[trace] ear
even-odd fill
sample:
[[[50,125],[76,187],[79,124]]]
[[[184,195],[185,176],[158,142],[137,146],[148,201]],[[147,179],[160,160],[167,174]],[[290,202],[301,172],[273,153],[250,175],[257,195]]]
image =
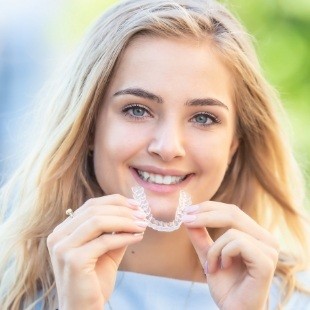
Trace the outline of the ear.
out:
[[[237,136],[238,135],[234,135],[233,139],[232,140],[229,153],[228,164],[229,165],[232,159],[238,148],[240,140],[239,139]]]

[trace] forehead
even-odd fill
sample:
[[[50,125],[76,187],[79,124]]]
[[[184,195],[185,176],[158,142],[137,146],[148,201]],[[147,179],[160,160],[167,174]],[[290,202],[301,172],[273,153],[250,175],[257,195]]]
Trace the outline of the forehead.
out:
[[[208,38],[199,40],[192,38],[166,38],[150,36],[138,36],[132,40],[121,55],[115,68],[113,76],[111,80],[111,86],[114,90],[122,88],[133,87],[140,87],[148,89],[163,96],[167,93],[177,91],[190,99],[192,96],[199,97],[203,97],[207,95],[211,95],[223,101],[232,101],[233,87],[233,78],[232,74],[217,52],[215,47]]]

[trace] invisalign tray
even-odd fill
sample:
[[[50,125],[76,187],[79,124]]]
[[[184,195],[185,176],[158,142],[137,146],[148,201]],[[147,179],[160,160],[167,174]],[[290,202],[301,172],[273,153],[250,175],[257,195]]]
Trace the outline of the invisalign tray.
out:
[[[147,200],[145,195],[144,188],[140,186],[132,187],[133,197],[139,204],[141,209],[145,212],[146,216],[146,220],[148,221],[148,227],[158,231],[171,232],[177,230],[181,226],[181,222],[182,216],[184,212],[184,208],[192,204],[190,195],[184,191],[180,190],[179,200],[179,204],[175,214],[175,218],[173,221],[167,222],[156,220],[153,216]]]

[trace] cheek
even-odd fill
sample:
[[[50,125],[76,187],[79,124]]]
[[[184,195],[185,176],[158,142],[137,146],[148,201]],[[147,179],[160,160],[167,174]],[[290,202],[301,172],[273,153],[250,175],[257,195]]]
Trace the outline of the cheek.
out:
[[[208,139],[204,140],[201,139],[201,142],[195,146],[194,145],[191,154],[191,156],[198,166],[198,170],[200,174],[200,179],[202,188],[208,188],[208,198],[212,197],[218,189],[222,182],[224,177],[227,170],[229,159],[231,140],[227,135],[214,135],[214,137],[208,137]]]
[[[196,139],[194,143],[190,147],[191,152],[192,156],[194,156],[201,166],[203,170],[206,169],[218,168],[222,166],[226,168],[229,156],[230,150],[231,140],[223,135],[210,135],[205,138]]]
[[[119,193],[122,179],[121,169],[131,153],[131,144],[126,140],[126,136],[121,129],[113,125],[113,122],[107,122],[97,126],[95,135],[94,146],[94,169],[96,178],[98,183],[105,194]]]
[[[94,144],[95,146],[94,158],[95,162],[95,172],[106,171],[114,171],[124,164],[135,154],[139,151],[144,148],[145,142],[142,138],[146,136],[141,133],[141,129],[136,126],[131,126],[123,122],[123,123],[112,117],[107,117],[97,126],[96,131]]]
[[[194,161],[198,165],[197,169],[198,173],[198,183],[193,192],[193,199],[195,203],[198,203],[212,199],[212,198],[218,190],[222,182],[225,175],[227,169],[229,149],[226,145],[227,141],[219,139],[214,141],[209,139],[208,143],[200,143],[200,146],[196,146],[196,148],[192,153],[192,157]]]

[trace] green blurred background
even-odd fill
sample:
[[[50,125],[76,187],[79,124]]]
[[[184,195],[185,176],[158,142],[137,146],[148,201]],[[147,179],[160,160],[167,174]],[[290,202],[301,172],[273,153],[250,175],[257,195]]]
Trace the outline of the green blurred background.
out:
[[[277,89],[288,113],[288,118],[293,126],[287,129],[293,144],[296,156],[306,178],[307,193],[310,193],[310,126],[309,122],[310,110],[310,0],[261,0],[257,1],[249,0],[220,1],[230,8],[239,18],[253,36],[254,42],[264,71],[268,79]],[[75,0],[73,5],[68,2],[66,7],[63,11],[63,15],[59,17],[62,22],[58,23],[62,29],[55,27],[53,36],[59,43],[60,39],[68,45],[68,40],[74,44],[93,20],[108,6],[117,1]]]
[[[310,81],[310,0],[262,0],[258,1],[232,0],[234,1],[226,1],[239,16],[250,32],[255,38],[255,43],[262,66],[268,79],[278,90],[287,112],[288,118],[291,123],[292,127],[287,129],[294,147],[295,154],[306,179],[306,187],[307,207],[310,211],[309,201],[310,185]]]

